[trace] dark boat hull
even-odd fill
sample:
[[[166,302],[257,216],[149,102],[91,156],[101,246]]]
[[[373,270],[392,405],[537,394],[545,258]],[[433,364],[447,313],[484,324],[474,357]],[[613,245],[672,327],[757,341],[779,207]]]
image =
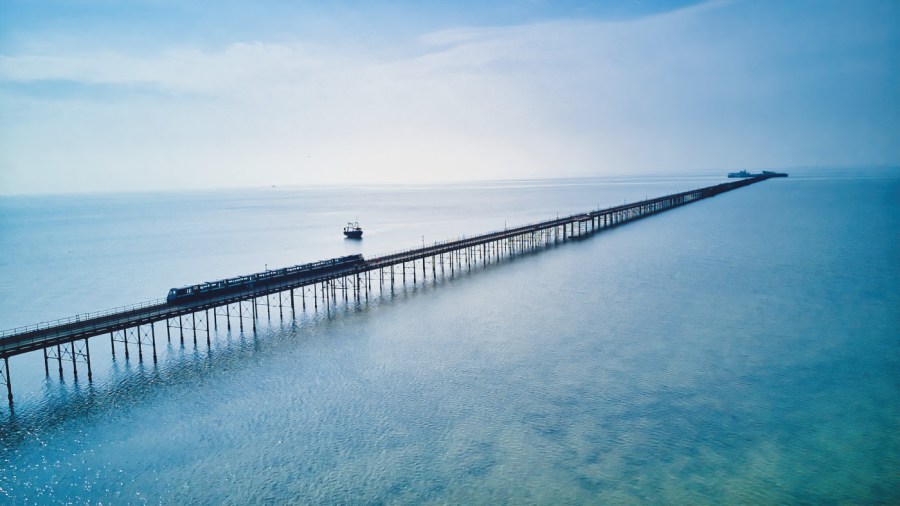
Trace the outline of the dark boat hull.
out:
[[[363,231],[359,230],[353,230],[349,231],[344,231],[343,234],[344,234],[346,238],[357,239],[361,238],[363,234]]]

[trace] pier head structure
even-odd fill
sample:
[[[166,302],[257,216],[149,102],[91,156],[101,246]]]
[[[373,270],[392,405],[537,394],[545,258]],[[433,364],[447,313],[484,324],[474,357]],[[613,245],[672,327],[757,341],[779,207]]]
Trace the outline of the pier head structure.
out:
[[[46,375],[53,369],[62,377],[65,363],[78,377],[79,369],[91,381],[91,346],[109,345],[114,358],[118,352],[128,361],[136,354],[138,360],[157,360],[157,343],[165,338],[166,343],[205,340],[208,346],[220,328],[255,332],[261,311],[269,318],[276,312],[279,318],[296,318],[298,312],[325,309],[353,300],[357,302],[368,301],[370,296],[391,293],[399,287],[438,280],[519,255],[591,235],[630,222],[785,174],[766,173],[758,176],[627,204],[441,242],[366,259],[359,255],[343,257],[244,276],[172,289],[167,298],[8,330],[0,332],[0,386],[5,386],[9,403],[14,402],[9,357],[32,352],[42,352]]]

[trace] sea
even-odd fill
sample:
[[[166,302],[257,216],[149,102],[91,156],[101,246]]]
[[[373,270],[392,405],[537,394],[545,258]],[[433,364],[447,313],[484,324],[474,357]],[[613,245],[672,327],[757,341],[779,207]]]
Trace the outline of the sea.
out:
[[[120,342],[113,358],[108,335],[90,339],[92,382],[80,362],[75,376],[70,362],[51,361],[48,375],[40,351],[9,359],[15,404],[0,403],[0,504],[900,504],[900,169],[865,170],[803,169],[600,233],[503,261],[371,292],[367,299],[342,301],[330,307],[260,310],[257,329],[227,329],[222,318],[207,345],[206,337],[166,340],[164,323],[157,326],[158,360],[154,363],[147,347],[126,359]],[[458,183],[434,185],[280,187],[222,190],[0,197],[0,330],[166,297],[169,288],[346,255],[380,256],[388,252],[724,182],[724,176],[703,174]],[[361,241],[344,240],[341,227],[357,219],[366,232]]]

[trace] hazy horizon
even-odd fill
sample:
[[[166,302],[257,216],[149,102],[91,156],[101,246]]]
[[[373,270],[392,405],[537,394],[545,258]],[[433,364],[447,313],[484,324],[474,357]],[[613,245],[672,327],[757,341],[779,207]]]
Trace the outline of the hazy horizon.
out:
[[[557,176],[551,175],[526,178],[495,178],[390,182],[332,182],[273,184],[249,184],[226,186],[204,185],[176,187],[78,190],[47,192],[0,193],[0,197],[82,197],[127,194],[139,195],[220,192],[247,190],[278,189],[294,190],[299,189],[378,188],[429,188],[474,185],[497,185],[516,182],[527,183],[557,183],[561,181],[586,181],[628,179],[678,178],[691,177],[701,178],[718,177],[725,179],[727,175],[726,170],[713,170],[699,171],[661,171],[653,172],[611,173],[598,175]],[[849,167],[762,167],[738,168],[734,170],[746,169],[752,172],[767,170],[809,177],[815,172],[815,177],[833,178],[838,177],[892,177],[891,171],[900,171],[900,166],[877,165]]]

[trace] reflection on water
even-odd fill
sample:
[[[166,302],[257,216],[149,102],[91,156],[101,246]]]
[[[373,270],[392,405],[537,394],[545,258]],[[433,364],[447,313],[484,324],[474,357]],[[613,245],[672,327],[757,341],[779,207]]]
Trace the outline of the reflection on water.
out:
[[[900,402],[896,395],[900,357],[898,346],[898,178],[810,179],[800,178],[763,183],[559,247],[432,284],[416,286],[317,312],[310,307],[295,320],[262,314],[257,333],[219,330],[208,348],[203,337],[160,344],[160,363],[109,356],[108,340],[91,340],[95,382],[44,376],[41,356],[15,357],[12,365],[18,403],[0,424],[0,496],[11,502],[201,503],[291,502],[328,503],[670,503],[897,502],[900,497]],[[397,208],[422,208],[419,225],[387,232],[415,244],[422,229],[461,230],[471,214],[458,211],[485,194],[466,197],[440,187],[377,193],[370,199],[384,216],[401,216]],[[485,215],[527,214],[536,194],[518,184],[485,189],[496,203]],[[293,204],[314,215],[326,197],[309,202],[254,200],[253,216],[230,215],[234,230],[251,229],[258,215],[290,215]],[[566,200],[581,208],[597,187],[541,186],[541,212]],[[652,195],[682,190],[687,183],[649,181],[646,190]],[[241,231],[225,237],[203,247],[214,252],[240,242]],[[61,258],[59,277],[85,262]],[[135,214],[128,214],[108,229],[128,231]],[[7,266],[21,259],[0,264],[4,275],[34,278]],[[160,259],[170,245],[136,256]],[[186,258],[205,258],[203,250],[187,249]],[[327,248],[307,247],[317,257],[329,256]],[[111,270],[136,268],[132,257]],[[2,297],[29,299],[4,287]],[[171,196],[170,206],[195,205]],[[27,282],[38,303],[48,300]],[[32,227],[53,227],[35,217]],[[153,198],[141,203],[153,214]]]

